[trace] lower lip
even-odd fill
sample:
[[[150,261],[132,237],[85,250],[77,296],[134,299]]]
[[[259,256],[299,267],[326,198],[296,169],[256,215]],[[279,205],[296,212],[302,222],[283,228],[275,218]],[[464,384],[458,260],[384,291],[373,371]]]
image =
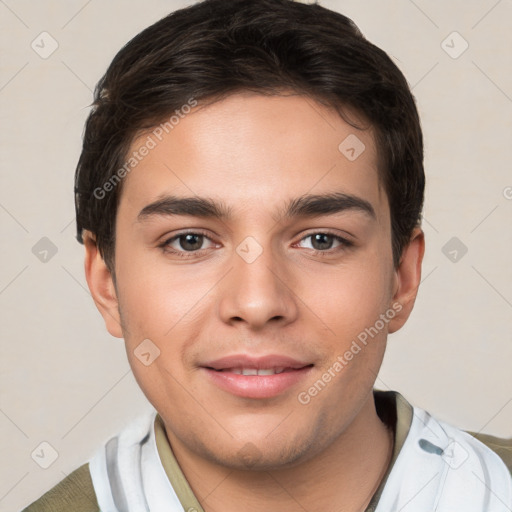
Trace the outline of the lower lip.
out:
[[[245,398],[260,399],[272,398],[277,396],[304,380],[313,368],[309,366],[301,369],[286,371],[279,374],[255,376],[247,376],[228,372],[218,371],[206,368],[203,369],[211,380],[220,388],[234,395]]]

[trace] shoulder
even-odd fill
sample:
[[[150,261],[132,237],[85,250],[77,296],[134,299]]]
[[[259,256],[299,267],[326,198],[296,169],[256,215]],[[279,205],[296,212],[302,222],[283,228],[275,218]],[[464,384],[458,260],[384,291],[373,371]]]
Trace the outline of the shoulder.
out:
[[[489,448],[499,456],[503,461],[507,467],[510,473],[512,474],[512,438],[506,439],[501,438],[490,435],[472,432],[468,431],[467,433],[471,435]]]
[[[37,500],[21,512],[66,512],[70,510],[74,512],[99,512],[99,507],[91,478],[88,464],[84,464],[70,474],[63,480]]]

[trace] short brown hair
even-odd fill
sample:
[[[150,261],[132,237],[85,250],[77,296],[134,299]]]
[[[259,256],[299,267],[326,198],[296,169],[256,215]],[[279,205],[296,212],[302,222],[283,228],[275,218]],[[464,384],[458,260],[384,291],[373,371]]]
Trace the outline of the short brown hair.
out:
[[[123,183],[113,183],[125,163],[128,151],[136,135],[159,124],[193,98],[200,103],[215,101],[235,92],[244,90],[273,95],[289,89],[306,95],[336,110],[350,124],[342,109],[347,107],[361,114],[374,129],[379,158],[379,179],[388,195],[391,218],[393,259],[396,268],[415,227],[420,224],[425,184],[422,133],[414,98],[403,75],[386,53],[365,39],[357,27],[349,18],[315,4],[308,5],[289,0],[205,0],[189,7],[175,11],[138,34],[119,51],[96,87],[92,109],[86,122],[82,151],[75,174],[75,198],[77,222],[77,238],[81,243],[83,229],[93,232],[99,249],[110,270],[114,269],[116,215]],[[98,193],[106,183],[113,184],[106,193]]]

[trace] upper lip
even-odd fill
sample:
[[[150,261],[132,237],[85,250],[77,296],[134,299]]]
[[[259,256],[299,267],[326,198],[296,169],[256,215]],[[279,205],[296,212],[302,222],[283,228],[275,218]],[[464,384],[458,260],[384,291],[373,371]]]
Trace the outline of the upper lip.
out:
[[[202,367],[209,368],[216,370],[220,370],[234,368],[267,369],[276,368],[286,368],[299,369],[311,365],[312,363],[300,361],[291,357],[279,355],[269,355],[257,357],[244,354],[238,354],[224,357],[201,364]]]

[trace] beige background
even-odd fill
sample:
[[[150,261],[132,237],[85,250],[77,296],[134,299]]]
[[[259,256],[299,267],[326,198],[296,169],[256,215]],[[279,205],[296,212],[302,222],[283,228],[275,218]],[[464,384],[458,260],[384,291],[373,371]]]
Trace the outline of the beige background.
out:
[[[0,511],[19,510],[91,456],[97,446],[136,415],[150,407],[134,382],[121,341],[109,337],[86,289],[82,266],[83,250],[74,237],[73,174],[80,148],[82,130],[93,88],[117,50],[136,33],[174,9],[192,3],[187,1],[55,0],[0,0],[0,39],[2,60],[0,69],[1,169],[0,206],[1,239],[0,296],[2,343],[0,362],[0,426],[1,432]],[[321,0],[321,4],[352,17],[366,36],[393,57],[413,87],[423,121],[426,149],[427,192],[424,225],[427,243],[423,282],[413,315],[404,329],[392,337],[376,387],[399,390],[413,403],[463,428],[511,437],[512,403],[512,70],[512,0],[393,0]],[[55,462],[45,471],[30,456],[41,442],[48,442],[59,454]],[[456,263],[443,254],[443,247],[454,236],[469,249]],[[44,236],[51,240],[58,252],[43,263],[31,250]],[[38,35],[45,30],[58,42],[58,49],[45,60],[31,48],[32,41],[50,50],[52,40]],[[444,46],[455,56],[467,41],[469,48],[456,59],[447,54],[441,43],[455,30],[465,39],[451,35]]]

